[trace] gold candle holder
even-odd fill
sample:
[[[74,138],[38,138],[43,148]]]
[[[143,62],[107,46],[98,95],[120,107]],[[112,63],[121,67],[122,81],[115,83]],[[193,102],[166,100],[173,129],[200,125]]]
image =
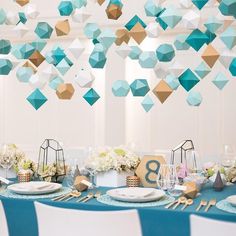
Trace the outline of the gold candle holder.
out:
[[[137,176],[127,176],[126,181],[127,188],[128,187],[139,187],[140,185],[140,178]]]
[[[23,173],[18,173],[18,181],[21,182],[30,182],[31,178],[31,173],[27,172]]]

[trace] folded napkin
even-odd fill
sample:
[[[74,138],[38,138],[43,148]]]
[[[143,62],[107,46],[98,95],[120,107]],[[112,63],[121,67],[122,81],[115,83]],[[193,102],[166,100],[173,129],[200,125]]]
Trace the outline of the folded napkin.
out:
[[[46,184],[30,184],[30,183],[26,185],[21,185],[17,186],[18,189],[23,190],[29,191],[42,190],[51,189],[55,186],[54,185],[50,183]]]
[[[0,182],[2,182],[8,185],[9,184],[13,182],[9,180],[0,176]]]
[[[154,189],[150,189],[140,188],[133,187],[135,188],[130,188],[117,190],[117,194],[121,196],[133,198],[140,198],[147,197],[154,193]]]

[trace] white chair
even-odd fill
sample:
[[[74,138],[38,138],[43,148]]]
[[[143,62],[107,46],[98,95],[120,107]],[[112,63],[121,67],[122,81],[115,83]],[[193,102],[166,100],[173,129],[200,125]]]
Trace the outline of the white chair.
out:
[[[190,218],[190,224],[191,232],[191,236],[210,236],[208,235],[221,236],[225,235],[230,236],[235,236],[236,234],[236,223],[228,222],[217,220],[207,218],[194,215],[191,215]]]
[[[3,206],[0,200],[0,236],[7,236],[9,235],[8,231],[8,227],[6,218]]]
[[[39,236],[49,236],[53,235],[62,236],[75,236],[79,235],[96,236],[122,236],[120,235],[129,236],[142,236],[140,222],[137,210],[110,211],[94,211],[80,210],[60,208],[46,205],[35,201],[35,205],[39,232]]]

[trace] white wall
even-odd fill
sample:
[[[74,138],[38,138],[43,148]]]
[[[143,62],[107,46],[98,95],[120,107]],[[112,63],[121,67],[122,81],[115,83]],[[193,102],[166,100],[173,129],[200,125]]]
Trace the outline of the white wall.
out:
[[[236,127],[234,123],[236,119],[236,107],[234,103],[236,96],[236,80],[226,73],[230,81],[221,93],[214,85],[210,82],[219,71],[225,71],[221,64],[217,62],[212,73],[197,85],[196,89],[202,93],[203,102],[199,108],[189,106],[186,102],[187,93],[181,88],[172,94],[163,105],[158,100],[155,96],[150,93],[155,102],[153,109],[147,114],[140,105],[143,98],[133,97],[130,93],[127,98],[117,98],[112,95],[111,88],[113,82],[118,79],[126,79],[130,82],[137,78],[143,77],[148,79],[151,89],[159,82],[152,70],[148,69],[141,69],[137,61],[125,60],[121,59],[115,52],[116,47],[114,45],[108,53],[107,67],[103,70],[93,69],[96,79],[94,87],[102,97],[92,108],[81,98],[86,91],[75,85],[76,91],[72,101],[62,101],[57,98],[54,91],[47,87],[42,91],[48,98],[48,102],[36,112],[26,100],[32,89],[26,84],[18,83],[14,71],[7,77],[0,78],[0,143],[15,143],[27,151],[32,158],[37,158],[37,153],[40,145],[45,138],[54,138],[63,142],[66,150],[76,149],[80,147],[91,146],[128,144],[138,150],[152,153],[156,150],[169,150],[175,146],[184,139],[193,139],[197,150],[203,159],[219,158],[224,143],[235,145]],[[111,27],[115,29],[114,25],[122,24],[128,21],[137,12],[144,20],[151,21],[144,16],[143,5],[145,1],[133,1],[124,1],[124,14],[118,22],[108,21],[104,13],[104,7],[89,5],[90,13],[97,13],[88,22],[98,21],[102,27]],[[75,64],[63,79],[68,82],[72,81],[79,68],[88,66],[88,55],[92,48],[91,42],[86,41],[86,52],[81,59],[77,61],[68,53]],[[193,69],[200,63],[202,50],[197,54],[192,49],[187,52],[178,52],[176,58],[182,64]],[[58,18],[56,8],[59,2],[55,0],[50,2],[51,7],[45,8],[44,1],[31,1],[37,3],[41,12],[39,19],[54,22]],[[82,35],[82,25],[74,26],[70,36],[55,40],[55,35],[43,52],[46,53],[56,42],[64,48],[68,46],[74,36]],[[173,41],[178,31],[173,34],[166,33],[157,39],[147,40],[140,46],[145,50],[155,50],[160,43]],[[11,38],[14,42],[19,40],[12,37],[12,32],[8,34],[9,28],[3,27],[0,30],[0,38]],[[221,53],[224,45],[217,39],[213,44]],[[3,0],[1,7],[9,7],[9,0]],[[34,28],[36,21],[28,22],[28,28]],[[29,33],[24,40],[29,41],[35,37]],[[45,62],[40,67],[40,71],[46,66]]]

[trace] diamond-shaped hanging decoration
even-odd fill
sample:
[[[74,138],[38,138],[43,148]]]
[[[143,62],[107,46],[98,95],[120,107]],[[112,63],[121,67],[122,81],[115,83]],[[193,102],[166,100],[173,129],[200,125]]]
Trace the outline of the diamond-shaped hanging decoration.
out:
[[[186,9],[188,9],[192,7],[192,5],[193,5],[191,0],[179,0],[179,2],[180,6]]]
[[[160,19],[167,24],[170,28],[174,28],[180,21],[182,19],[182,15],[180,14],[176,8],[169,7],[166,9],[160,14],[159,19]]]
[[[32,19],[36,19],[37,17],[40,13],[37,9],[36,5],[34,4],[27,4],[24,9],[24,12],[27,17],[28,18]]]
[[[35,49],[36,50],[40,52],[44,49],[47,43],[45,40],[35,40],[37,41],[33,41],[31,44]]]
[[[95,104],[100,97],[97,93],[93,88],[92,88],[88,90],[83,97],[91,106]]]
[[[167,62],[171,61],[174,57],[175,55],[175,51],[172,45],[170,44],[161,44],[156,50],[156,55],[159,61],[163,62]]]
[[[87,21],[91,15],[91,14],[88,13],[85,7],[79,9],[75,9],[72,15],[72,20],[77,23],[83,23]]]
[[[47,100],[47,99],[44,95],[39,89],[35,89],[27,98],[28,102],[36,109],[34,110],[38,110]]]
[[[169,73],[169,65],[167,65],[167,64],[163,62],[164,63],[157,63],[157,64],[154,69],[155,74],[157,78],[159,78],[164,79]]]
[[[173,91],[167,83],[163,80],[161,80],[156,86],[153,90],[153,92],[162,104],[163,103],[164,103],[169,96],[170,96]]]
[[[53,29],[47,22],[39,22],[36,27],[34,32],[36,33],[39,38],[44,39],[49,39],[51,36]]]
[[[45,87],[46,83],[46,81],[44,77],[37,75],[39,74],[35,74],[31,76],[29,80],[29,83],[32,88],[37,89],[35,88],[42,89]]]
[[[198,29],[194,29],[196,30],[193,30],[186,40],[187,43],[194,49],[196,50],[194,51],[199,51],[200,48],[208,41],[208,37],[202,32]]]
[[[210,16],[205,24],[204,24],[207,29],[208,30],[212,33],[216,33],[217,31],[223,24],[221,21],[214,16]]]
[[[67,18],[66,20],[60,21],[57,22],[55,26],[55,29],[57,36],[61,36],[68,35],[70,31],[70,26],[69,21]]]
[[[84,7],[86,7],[87,3],[87,0],[72,0],[72,3],[75,8],[80,9]]]
[[[85,46],[82,44],[80,40],[76,38],[69,46],[68,49],[76,59],[78,59],[84,51],[85,50]]]
[[[204,62],[201,62],[194,71],[195,71],[196,74],[202,79],[208,75],[211,71],[211,70],[208,65]]]
[[[127,81],[125,80],[118,80],[114,82],[112,86],[112,94],[113,92],[114,96],[119,97],[126,97],[128,94],[130,90],[130,87]]]
[[[147,0],[147,1],[144,6],[145,12],[147,16],[154,17],[159,14],[162,9],[159,5],[158,3],[158,5],[153,1],[155,0]]]
[[[57,73],[56,71],[52,65],[47,66],[42,72],[42,76],[45,78],[46,81],[50,81],[59,75]]]
[[[216,49],[211,45],[209,44],[205,50],[204,51],[201,57],[202,57],[202,58],[208,65],[208,66],[212,68],[214,66],[220,55]]]
[[[53,89],[53,90],[57,90],[58,86],[63,83],[64,83],[64,80],[58,76],[54,77],[49,83],[49,87]]]
[[[179,77],[179,81],[183,88],[187,91],[191,90],[200,80],[198,78],[190,69],[188,69],[184,71]]]
[[[116,36],[114,32],[113,31],[109,29],[104,29],[106,30],[102,30],[101,34],[99,35],[97,39],[98,39],[98,40],[105,48],[109,48],[115,41],[116,40]]]
[[[227,49],[223,51],[223,54],[222,52],[219,58],[219,60],[223,66],[227,69],[228,69],[232,61],[236,56],[236,54],[230,50]]]
[[[202,97],[200,93],[196,91],[190,91],[187,98],[187,103],[191,106],[198,106],[200,105],[202,101]]]
[[[79,69],[79,71],[75,77],[75,81],[80,87],[85,88],[90,88],[92,85],[95,79],[94,75],[88,70],[81,69],[80,71]]]
[[[12,69],[13,67],[12,62],[8,59],[1,59],[0,57],[0,75],[8,75]]]
[[[150,22],[145,29],[148,36],[148,37],[152,38],[156,38],[160,35],[161,31],[161,30],[158,23],[156,22]]]
[[[36,50],[29,58],[30,61],[37,67],[45,60],[44,56],[38,51]]]
[[[154,68],[157,62],[157,58],[155,52],[149,51],[144,51],[146,52],[142,52],[139,57],[139,63],[142,68]]]
[[[11,42],[9,40],[1,39],[0,42],[0,54],[8,54],[11,50]]]
[[[115,40],[116,45],[121,45],[124,41],[127,45],[130,39],[129,31],[126,29],[118,29],[116,32],[116,42]]]
[[[29,3],[29,0],[16,0],[16,4],[17,3],[21,6],[23,6]]]
[[[169,74],[169,76],[168,74],[164,80],[172,90],[177,90],[178,86],[179,88],[180,83],[177,77],[176,78],[173,74]]]
[[[177,51],[178,50],[187,50],[191,47],[190,46],[187,42],[186,44],[186,40],[188,36],[189,35],[183,34],[179,34],[178,36],[177,34],[175,41],[174,40],[174,45]]]
[[[200,18],[201,19],[199,14],[192,10],[190,11],[189,11],[183,16],[182,21],[183,26],[188,29],[194,29],[198,28],[200,22]]]
[[[61,74],[64,75],[65,75],[68,70],[70,69],[70,65],[68,63],[65,59],[64,57],[56,66],[56,67]]]
[[[216,77],[215,77],[213,81],[212,79],[213,84],[219,89],[222,90],[229,81],[226,76],[222,73],[220,73],[222,72],[218,73]]]
[[[236,17],[236,2],[233,0],[221,0],[220,2],[219,9],[224,16],[234,16],[235,19]]]
[[[150,90],[148,83],[146,79],[137,79],[133,81],[130,86],[132,94],[134,95],[132,96],[145,96]]]
[[[124,44],[120,46],[116,49],[116,53],[124,59],[129,56],[130,52],[131,52],[131,48],[126,44]]]
[[[228,27],[220,36],[220,38],[225,45],[226,45],[228,49],[232,49],[236,44],[236,30],[232,27]]]
[[[135,23],[137,24],[133,27],[132,28],[130,31],[130,36],[139,44],[141,44],[145,38],[146,38],[147,34],[144,27],[138,22],[139,23]]]
[[[230,73],[231,71],[232,76],[236,76],[236,58],[234,58],[231,63],[229,67]]]
[[[171,66],[169,69],[171,73],[177,77],[181,74],[182,74],[183,70],[184,72],[185,67],[177,61],[175,61]]]
[[[144,28],[146,28],[146,24],[140,19],[142,18],[139,18],[136,14],[125,26],[127,29],[128,30],[130,31],[137,23],[142,24],[140,25]]]
[[[146,96],[145,97],[141,103],[142,106],[146,112],[149,112],[154,105],[154,103],[150,96],[148,95]]]
[[[193,4],[200,10],[204,7],[209,0],[192,0]]]

